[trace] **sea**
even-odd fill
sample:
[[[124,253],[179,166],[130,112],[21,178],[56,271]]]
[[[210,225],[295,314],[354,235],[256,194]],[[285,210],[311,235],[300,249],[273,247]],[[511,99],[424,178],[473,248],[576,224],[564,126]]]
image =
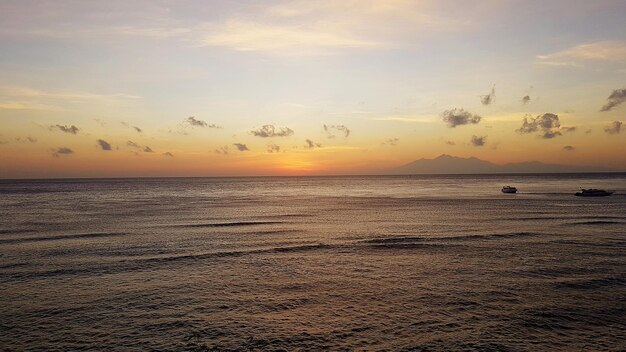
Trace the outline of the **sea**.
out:
[[[610,174],[296,177],[0,180],[0,351],[537,351],[626,351],[626,174]],[[582,188],[599,188],[616,191],[611,197],[587,198],[573,196]],[[518,194],[501,194],[504,184],[518,187]]]

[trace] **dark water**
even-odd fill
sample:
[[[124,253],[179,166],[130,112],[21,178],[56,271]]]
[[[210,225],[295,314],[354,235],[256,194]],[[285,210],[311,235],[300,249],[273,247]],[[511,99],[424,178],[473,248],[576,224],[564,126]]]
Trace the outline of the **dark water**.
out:
[[[0,351],[54,350],[161,351],[198,350],[361,350],[594,351],[626,349],[626,174],[607,175],[276,178],[95,180],[72,181],[0,181]],[[572,196],[581,186],[617,190],[614,196],[592,199]],[[521,194],[507,195],[498,192],[503,184],[517,185]]]

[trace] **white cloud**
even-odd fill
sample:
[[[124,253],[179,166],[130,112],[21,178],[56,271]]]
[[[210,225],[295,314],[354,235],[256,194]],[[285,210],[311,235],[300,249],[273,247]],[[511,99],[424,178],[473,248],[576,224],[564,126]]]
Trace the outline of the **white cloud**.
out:
[[[537,56],[537,63],[544,65],[559,66],[583,67],[585,62],[593,61],[600,62],[624,62],[626,59],[626,41],[600,41],[598,42],[582,44],[560,51],[554,53]]]
[[[282,2],[268,8],[259,8],[252,12],[254,16],[241,16],[206,26],[207,35],[202,39],[202,45],[227,47],[239,51],[253,51],[279,55],[323,55],[334,54],[343,49],[369,49],[396,46],[408,41],[414,41],[423,32],[429,32],[457,30],[470,24],[469,20],[450,19],[448,16],[436,14],[426,1],[392,0],[385,1],[369,0],[335,0],[305,1],[297,0]]]
[[[141,97],[133,95],[123,94],[99,94],[87,92],[79,92],[73,91],[57,92],[34,89],[26,87],[0,86],[0,109],[11,110],[23,110],[27,109],[38,110],[53,110],[57,108],[59,104],[61,105],[69,103],[111,103],[128,100],[140,99]]]

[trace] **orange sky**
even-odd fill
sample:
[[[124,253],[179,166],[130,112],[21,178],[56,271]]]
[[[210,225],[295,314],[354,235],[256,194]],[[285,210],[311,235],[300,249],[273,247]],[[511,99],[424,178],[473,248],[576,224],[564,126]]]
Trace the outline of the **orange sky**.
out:
[[[114,0],[104,3],[53,2],[44,7],[30,1],[0,3],[0,154],[0,178],[167,176],[286,175],[377,173],[422,158],[433,158],[441,154],[479,158],[497,163],[529,161],[626,169],[626,85],[626,4],[615,1],[585,2],[554,1],[535,9],[522,3],[481,1],[465,5],[452,1],[338,1],[198,2],[164,4],[141,0],[131,3]]]

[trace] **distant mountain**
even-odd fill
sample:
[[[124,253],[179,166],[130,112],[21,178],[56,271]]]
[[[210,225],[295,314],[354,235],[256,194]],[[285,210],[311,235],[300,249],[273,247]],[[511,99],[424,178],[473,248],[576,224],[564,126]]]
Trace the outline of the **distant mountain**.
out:
[[[587,172],[603,172],[616,171],[605,168],[585,166],[562,165],[556,164],[547,164],[535,161],[519,163],[512,163],[500,165],[473,157],[467,158],[456,157],[444,154],[434,159],[420,159],[396,168],[387,171],[391,174],[480,174],[503,173],[564,173]]]

